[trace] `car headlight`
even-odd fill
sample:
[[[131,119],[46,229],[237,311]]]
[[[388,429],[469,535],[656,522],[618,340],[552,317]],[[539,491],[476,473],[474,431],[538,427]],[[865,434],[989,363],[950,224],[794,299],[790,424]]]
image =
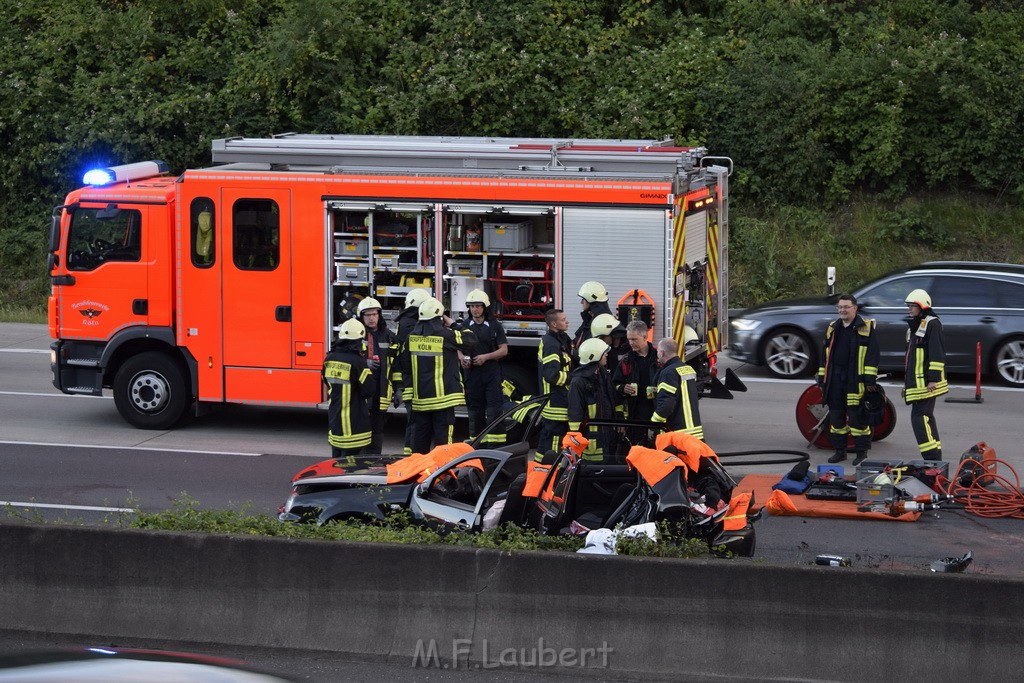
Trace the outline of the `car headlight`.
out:
[[[737,330],[747,332],[755,329],[762,324],[762,320],[743,318],[739,318],[731,320],[730,325]]]

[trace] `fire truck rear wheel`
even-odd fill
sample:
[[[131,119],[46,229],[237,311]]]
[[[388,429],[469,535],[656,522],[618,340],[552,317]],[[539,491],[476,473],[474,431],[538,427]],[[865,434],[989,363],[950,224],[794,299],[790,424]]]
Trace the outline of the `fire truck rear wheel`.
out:
[[[166,354],[155,352],[145,352],[126,361],[117,372],[113,386],[115,405],[124,419],[137,428],[160,430],[170,428],[182,418],[188,406],[187,387],[184,373],[178,364]]]

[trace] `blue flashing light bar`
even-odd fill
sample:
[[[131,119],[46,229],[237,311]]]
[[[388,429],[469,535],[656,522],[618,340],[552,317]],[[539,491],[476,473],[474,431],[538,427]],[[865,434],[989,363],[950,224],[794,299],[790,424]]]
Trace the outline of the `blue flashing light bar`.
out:
[[[167,164],[163,161],[155,160],[104,168],[91,169],[83,175],[83,183],[92,186],[101,186],[116,182],[122,182],[147,178],[163,174],[168,172]]]

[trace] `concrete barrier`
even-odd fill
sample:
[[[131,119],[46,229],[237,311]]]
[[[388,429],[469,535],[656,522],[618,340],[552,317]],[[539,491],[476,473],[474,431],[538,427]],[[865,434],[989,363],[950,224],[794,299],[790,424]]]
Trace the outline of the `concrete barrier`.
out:
[[[449,668],[552,667],[600,676],[658,675],[676,678],[806,678],[840,680],[941,680],[1002,678],[1022,665],[1024,582],[983,576],[891,572],[845,568],[767,566],[754,561],[720,560],[688,561],[528,552],[513,553],[437,546],[380,545],[0,523],[0,629],[96,639],[138,639],[351,653],[355,657]]]

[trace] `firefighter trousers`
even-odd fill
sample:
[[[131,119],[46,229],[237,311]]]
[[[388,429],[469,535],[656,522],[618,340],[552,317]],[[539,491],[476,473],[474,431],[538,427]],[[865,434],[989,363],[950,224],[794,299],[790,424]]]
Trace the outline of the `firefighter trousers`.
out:
[[[942,459],[941,443],[934,415],[934,409],[936,401],[935,397],[911,402],[911,424],[922,458],[940,460]]]
[[[482,430],[499,417],[503,411],[502,375],[500,366],[493,361],[478,367],[473,367],[466,372],[465,383],[465,396],[467,404],[469,433],[471,438],[479,436]],[[506,438],[503,427],[497,426],[481,445],[487,448],[496,448],[505,444]]]
[[[455,414],[454,407],[430,411],[411,411],[413,432],[411,448],[413,453],[427,454],[433,446],[443,445],[452,443]]]

